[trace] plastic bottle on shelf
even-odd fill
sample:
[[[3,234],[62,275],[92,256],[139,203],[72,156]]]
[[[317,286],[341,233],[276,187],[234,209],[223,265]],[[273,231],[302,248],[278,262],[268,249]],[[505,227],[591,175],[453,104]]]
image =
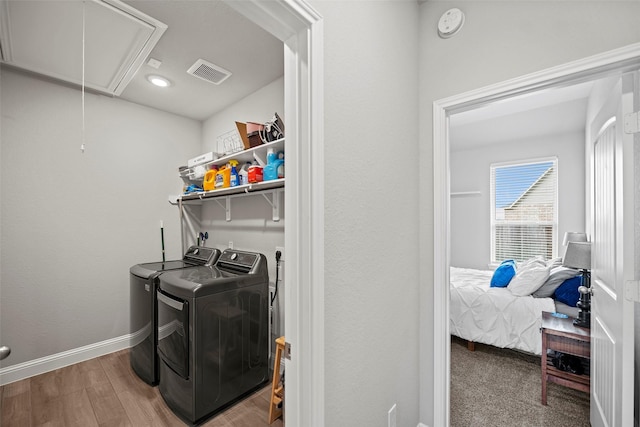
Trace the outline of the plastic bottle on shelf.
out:
[[[211,168],[211,169],[206,172],[203,181],[203,189],[206,191],[214,190],[215,188],[216,179],[218,170],[216,165]]]
[[[225,166],[221,166],[216,175],[215,186],[216,189],[224,188],[229,187],[229,174],[230,170],[227,165],[223,165]]]
[[[273,163],[273,161],[277,159],[277,156],[273,149],[274,148],[269,148],[267,152],[267,164],[269,164]]]
[[[284,177],[284,153],[282,152],[275,153],[271,150],[267,156],[268,162],[263,171],[264,175],[264,181],[268,181],[273,180]]]
[[[276,167],[277,173],[277,178],[279,179],[284,178],[285,173],[284,168],[284,152],[278,152],[277,155]]]
[[[251,165],[251,163],[247,162],[246,162],[238,173],[239,177],[239,185],[245,185],[249,183],[248,174],[248,169]]]
[[[231,167],[230,170],[230,187],[235,187],[239,185],[239,175],[236,166],[238,165],[238,161],[234,160],[230,160],[229,163]]]

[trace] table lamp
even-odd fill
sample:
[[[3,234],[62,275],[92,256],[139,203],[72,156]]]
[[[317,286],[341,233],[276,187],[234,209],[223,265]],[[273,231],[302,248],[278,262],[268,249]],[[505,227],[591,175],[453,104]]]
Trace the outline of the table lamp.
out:
[[[582,232],[565,232],[563,239],[563,246],[567,246],[569,242],[588,242],[587,235],[586,233]],[[565,248],[565,252],[566,254],[566,250]]]
[[[564,266],[572,268],[580,269],[582,274],[581,285],[578,289],[580,296],[577,306],[580,310],[578,317],[573,321],[574,325],[583,327],[590,328],[590,309],[591,301],[590,278],[591,256],[591,243],[587,242],[577,242],[573,241],[568,243],[563,263]]]

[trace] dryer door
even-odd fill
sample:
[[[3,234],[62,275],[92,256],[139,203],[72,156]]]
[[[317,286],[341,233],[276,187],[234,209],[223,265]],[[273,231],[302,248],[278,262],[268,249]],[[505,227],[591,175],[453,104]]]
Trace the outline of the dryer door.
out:
[[[174,298],[158,290],[157,295],[158,317],[158,354],[161,360],[169,366],[174,371],[183,378],[188,379],[189,375],[189,347],[188,302]]]

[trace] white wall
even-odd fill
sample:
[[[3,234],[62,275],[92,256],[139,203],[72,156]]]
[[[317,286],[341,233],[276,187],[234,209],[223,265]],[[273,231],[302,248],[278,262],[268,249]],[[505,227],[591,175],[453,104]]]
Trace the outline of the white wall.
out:
[[[556,256],[563,256],[562,239],[566,231],[585,231],[585,176],[584,131],[575,133],[556,135],[530,139],[525,136],[519,140],[460,151],[452,151],[450,160],[451,170],[451,192],[479,191],[481,195],[463,196],[452,196],[450,208],[451,222],[451,266],[486,269],[491,260],[490,232],[490,165],[494,163],[554,157],[558,158],[558,228],[556,236],[558,244],[558,252]]]
[[[312,5],[323,16],[324,40],[325,239],[325,426],[387,426],[387,411],[397,402],[397,426],[417,426],[419,402],[418,393],[418,297],[419,293],[417,228],[418,222],[418,192],[417,87],[418,7],[416,1],[311,1]]]
[[[420,191],[420,276],[423,287],[421,309],[425,315],[421,318],[421,410],[420,419],[424,424],[433,426],[434,412],[433,403],[433,319],[429,316],[433,311],[433,200],[432,159],[433,145],[432,106],[434,101],[616,48],[640,41],[640,28],[637,24],[637,18],[640,14],[640,1],[592,1],[586,2],[564,1],[430,1],[420,4],[419,66],[420,128],[419,158],[421,169],[419,185]],[[467,15],[464,27],[456,36],[443,40],[437,36],[437,20],[450,7],[459,7]]]
[[[117,99],[91,94],[86,94],[86,152],[81,154],[81,94],[79,90],[27,76],[3,68],[0,82],[2,86],[1,181],[1,274],[0,331],[2,344],[12,347],[12,354],[1,363],[5,367],[129,334],[129,269],[133,264],[161,260],[160,220],[164,221],[167,259],[182,258],[177,207],[168,204],[167,195],[179,193],[182,184],[177,171],[179,159],[187,159],[200,153],[201,123]]]
[[[218,152],[217,137],[225,133],[236,129],[235,121],[263,123],[272,119],[272,117],[276,111],[285,123],[285,136],[286,134],[286,119],[284,115],[284,78],[283,76],[250,95],[242,99],[218,113],[203,122],[203,152],[213,151]]]

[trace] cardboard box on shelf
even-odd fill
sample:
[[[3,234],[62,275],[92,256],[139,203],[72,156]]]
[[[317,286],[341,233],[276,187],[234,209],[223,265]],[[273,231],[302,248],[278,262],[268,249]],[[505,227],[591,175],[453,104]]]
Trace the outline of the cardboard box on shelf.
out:
[[[255,131],[255,132],[250,133],[247,135],[249,142],[250,147],[255,147],[260,145],[264,143],[263,142],[260,136],[259,131]]]
[[[259,131],[248,132],[248,127],[252,130],[256,127],[256,123],[245,123],[235,121],[236,125],[241,138],[245,149],[253,148],[262,144],[263,143],[259,135]]]

